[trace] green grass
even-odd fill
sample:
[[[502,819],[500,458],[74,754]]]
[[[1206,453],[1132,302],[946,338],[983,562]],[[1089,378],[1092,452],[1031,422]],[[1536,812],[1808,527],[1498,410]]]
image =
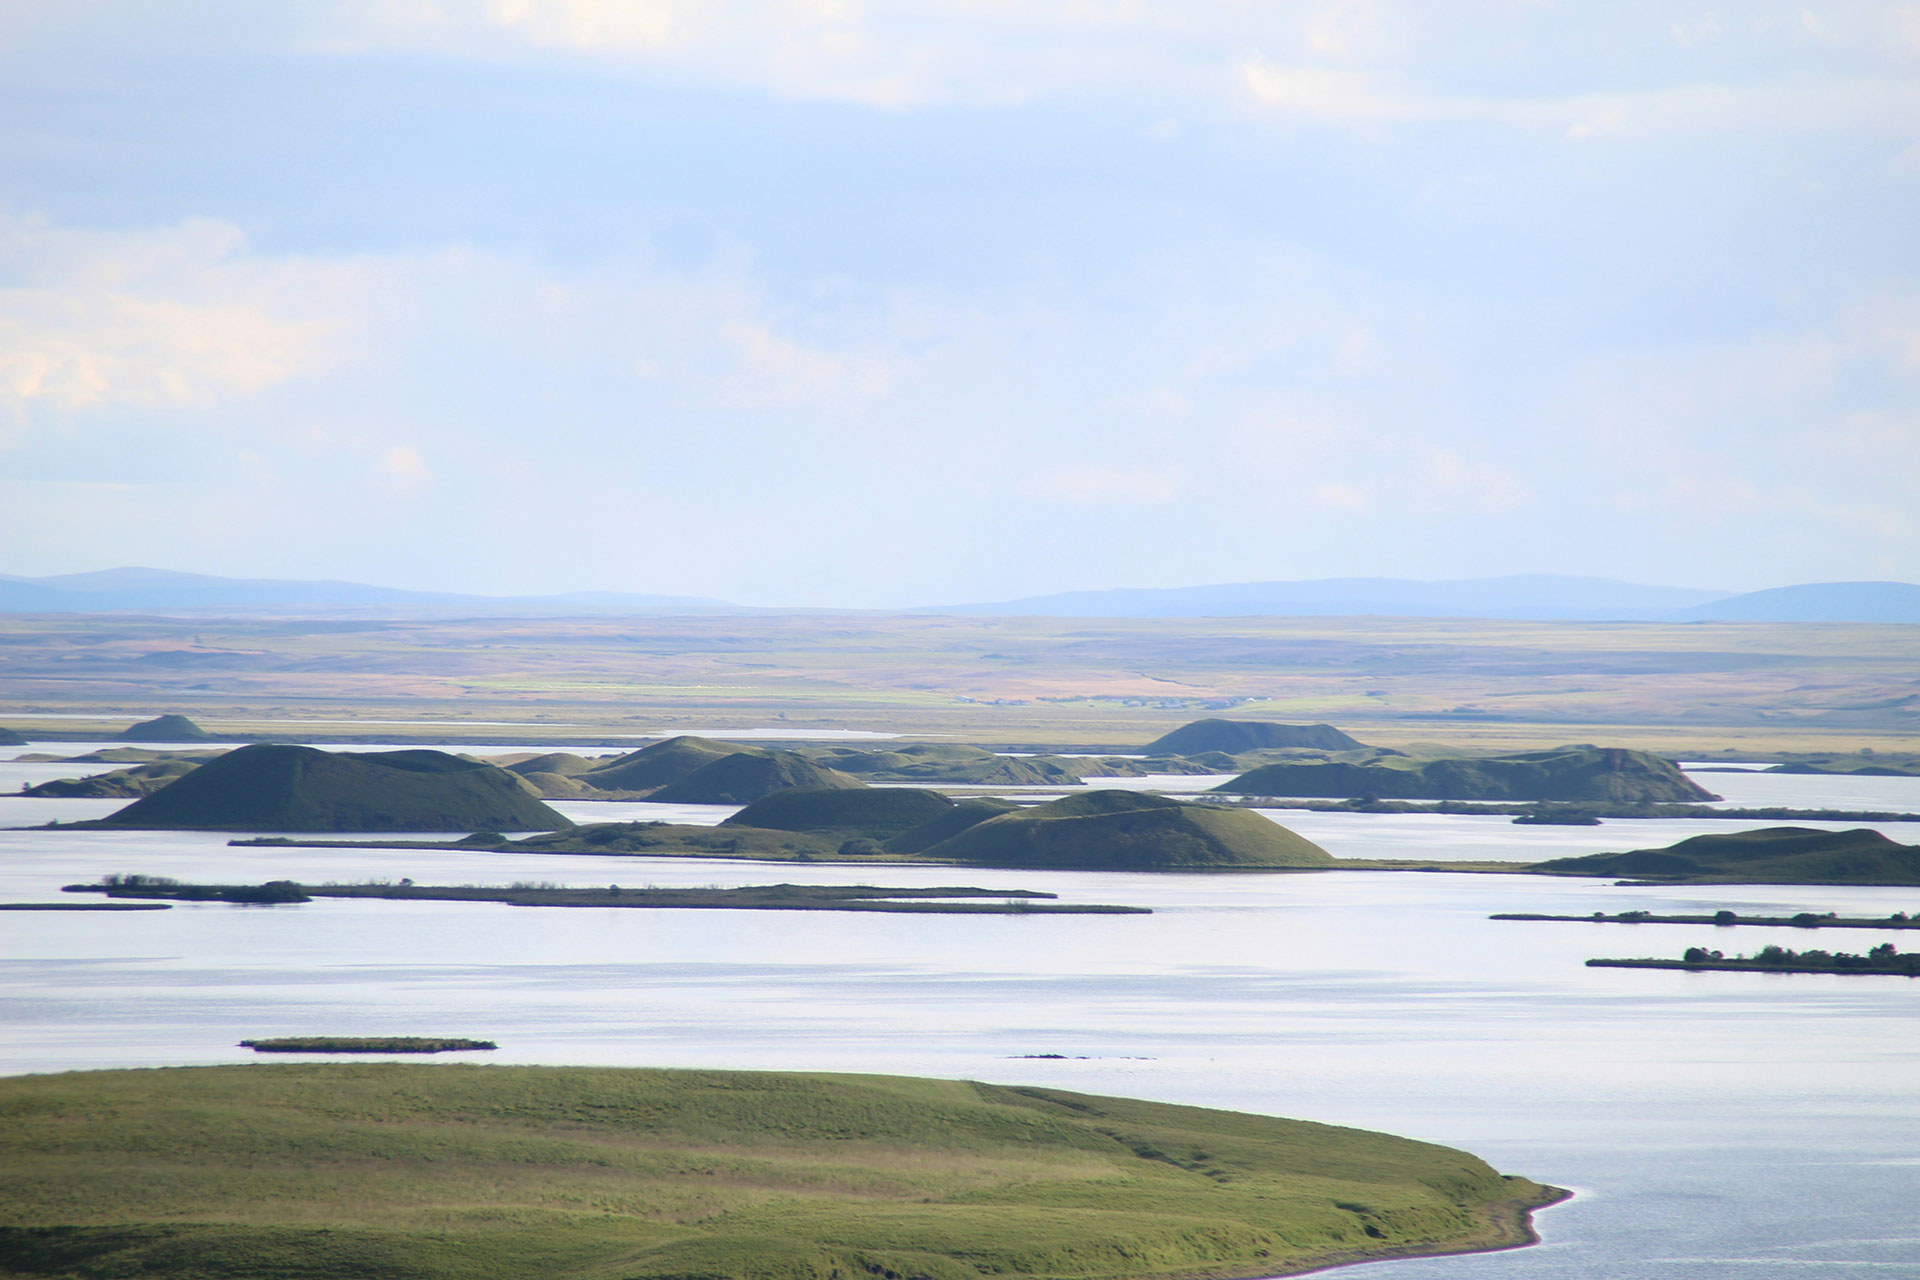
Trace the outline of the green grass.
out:
[[[1467,1251],[1527,1242],[1526,1209],[1555,1199],[1552,1189],[1500,1175],[1469,1154],[1387,1135],[1213,1110],[953,1081],[760,1073],[395,1064],[270,1065],[29,1076],[0,1081],[0,1272],[10,1276],[451,1280],[808,1280],[894,1278],[1264,1276],[1368,1257]]]

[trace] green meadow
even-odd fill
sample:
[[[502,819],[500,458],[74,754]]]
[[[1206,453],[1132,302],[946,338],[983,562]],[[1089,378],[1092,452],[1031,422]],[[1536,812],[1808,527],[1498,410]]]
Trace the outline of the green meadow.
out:
[[[353,1063],[189,1068],[31,1076],[0,1081],[0,1274],[17,1277],[467,1280],[615,1280],[1051,1277],[1258,1277],[1377,1257],[1479,1250],[1529,1242],[1527,1212],[1561,1193],[1496,1171],[1463,1152],[1375,1133],[1215,1110],[956,1081],[740,1072]]]

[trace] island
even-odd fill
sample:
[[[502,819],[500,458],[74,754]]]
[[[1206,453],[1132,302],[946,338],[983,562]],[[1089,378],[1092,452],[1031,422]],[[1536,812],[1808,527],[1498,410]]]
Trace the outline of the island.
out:
[[[1774,827],[1735,833],[1698,835],[1664,848],[1553,859],[1526,868],[1537,874],[1623,877],[1646,883],[1744,883],[1920,886],[1920,846],[1901,844],[1872,829],[1862,828],[1839,832],[1795,827]]]
[[[109,898],[231,903],[242,905],[299,905],[317,898],[481,902],[532,907],[604,907],[628,909],[703,909],[951,914],[1152,914],[1149,908],[1100,904],[1058,903],[1055,894],[1032,890],[1004,890],[959,886],[923,888],[782,884],[725,888],[583,887],[524,883],[498,887],[418,885],[409,880],[309,886],[284,880],[257,885],[194,884],[151,875],[111,875],[96,883],[63,885],[63,892],[101,894]]]
[[[1812,973],[1920,977],[1920,953],[1901,953],[1890,943],[1884,943],[1861,955],[1813,950],[1803,952],[1771,945],[1750,956],[1726,956],[1717,950],[1689,947],[1681,959],[1590,959],[1585,963],[1591,967],[1785,973]]]
[[[240,1041],[238,1046],[262,1053],[338,1054],[427,1054],[456,1051],[493,1050],[499,1048],[494,1041],[449,1037],[388,1036],[375,1037],[305,1036]]]
[[[1221,793],[1284,797],[1369,797],[1383,799],[1646,803],[1709,801],[1717,798],[1686,777],[1672,761],[1640,750],[1579,745],[1507,755],[1418,757],[1392,753],[1349,753],[1337,759],[1302,759],[1262,765],[1214,788]]]
[[[927,792],[909,802],[932,818],[896,836],[878,839],[913,815],[893,810],[887,787],[834,799],[796,790],[782,796],[774,811],[807,830],[764,829],[735,820],[715,826],[639,822],[592,824],[515,840],[494,831],[477,832],[457,842],[380,842],[382,848],[479,849],[503,852],[736,858],[767,861],[832,861],[854,863],[924,863],[981,867],[1159,871],[1238,870],[1425,869],[1433,863],[1340,862],[1310,841],[1257,813],[1233,807],[1189,803],[1127,790],[1096,790],[1025,808],[986,799],[935,803]],[[251,847],[372,847],[369,842],[273,837],[232,842]],[[1445,864],[1450,868],[1515,871],[1513,864]]]
[[[1141,870],[1270,869],[1329,869],[1336,861],[1323,849],[1281,825],[1249,811],[1186,803],[1126,790],[1098,790],[1031,807],[1012,810],[969,826],[924,851],[928,858],[981,866]]]
[[[820,1280],[826,1276],[979,1280],[985,1277],[1269,1277],[1370,1260],[1504,1249],[1534,1242],[1530,1213],[1568,1193],[1496,1170],[1466,1152],[1383,1134],[1287,1119],[1014,1085],[862,1075],[370,1062],[286,1063],[31,1075],[0,1080],[0,1163],[12,1171],[0,1216],[0,1270],[11,1276],[138,1275],[154,1280],[219,1274],[330,1280],[402,1275],[417,1280],[683,1280],[688,1277]]]
[[[1884,918],[1841,917],[1834,913],[1803,912],[1788,916],[1744,916],[1730,909],[1720,909],[1711,914],[1664,914],[1638,910],[1610,914],[1597,911],[1589,915],[1569,915],[1534,913],[1499,913],[1491,915],[1489,919],[1509,921],[1710,925],[1717,927],[1757,926],[1814,929],[1826,928],[1892,930],[1920,928],[1920,921],[1901,911]]]

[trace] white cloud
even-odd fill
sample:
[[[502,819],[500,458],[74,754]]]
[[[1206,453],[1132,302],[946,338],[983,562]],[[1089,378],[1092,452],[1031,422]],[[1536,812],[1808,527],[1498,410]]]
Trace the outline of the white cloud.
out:
[[[97,232],[56,229],[37,219],[0,220],[0,292],[0,399],[17,430],[25,428],[38,407],[74,412],[118,405],[150,406],[207,404],[256,392],[327,364],[333,319],[306,263],[267,263],[250,255],[237,228],[201,220],[144,232]]]
[[[431,472],[421,451],[416,446],[401,444],[386,448],[377,458],[376,469],[383,477],[405,489],[417,488],[431,479]]]
[[[721,327],[721,336],[737,357],[733,366],[714,386],[715,401],[732,406],[878,399],[891,389],[886,360],[871,353],[844,355],[809,346],[777,332],[758,320],[738,318],[727,320]]]
[[[536,44],[568,46],[583,49],[659,50],[687,34],[688,6],[669,0],[486,0],[485,20],[523,35]]]

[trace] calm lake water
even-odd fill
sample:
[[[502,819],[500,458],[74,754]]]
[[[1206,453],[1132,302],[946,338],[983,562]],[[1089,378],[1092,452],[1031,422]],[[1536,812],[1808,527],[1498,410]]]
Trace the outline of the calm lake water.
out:
[[[134,871],[208,880],[413,878],[424,883],[742,884],[790,881],[1041,888],[1071,900],[1151,905],[1151,917],[962,917],[514,908],[491,904],[330,902],[280,909],[183,904],[163,913],[0,915],[0,1073],[248,1060],[237,1039],[300,1033],[473,1035],[500,1042],[484,1061],[865,1071],[1023,1082],[1288,1115],[1401,1133],[1473,1150],[1501,1168],[1576,1189],[1577,1199],[1539,1215],[1543,1246],[1501,1255],[1371,1264],[1377,1277],[1740,1280],[1920,1275],[1920,983],[1894,978],[1587,970],[1588,956],[1674,954],[1696,943],[1746,951],[1774,942],[1861,951],[1883,940],[1920,948],[1915,933],[1805,931],[1491,922],[1490,911],[1739,910],[1920,913],[1920,890],[1733,886],[1682,890],[1445,873],[1170,875],[1009,872],[381,850],[236,849],[209,833],[0,831],[0,901],[56,900],[59,884]],[[1525,858],[1655,845],[1728,822],[1616,822],[1597,828],[1516,827],[1498,818],[1281,813],[1272,815],[1343,856]],[[119,802],[0,800],[0,826],[102,815]],[[1887,809],[1899,779],[1812,779],[1773,774],[1743,781],[1867,785]],[[577,819],[644,816],[662,807],[561,803]],[[1920,841],[1920,826],[1886,825],[1897,839]],[[1774,795],[1742,803],[1833,804]]]

